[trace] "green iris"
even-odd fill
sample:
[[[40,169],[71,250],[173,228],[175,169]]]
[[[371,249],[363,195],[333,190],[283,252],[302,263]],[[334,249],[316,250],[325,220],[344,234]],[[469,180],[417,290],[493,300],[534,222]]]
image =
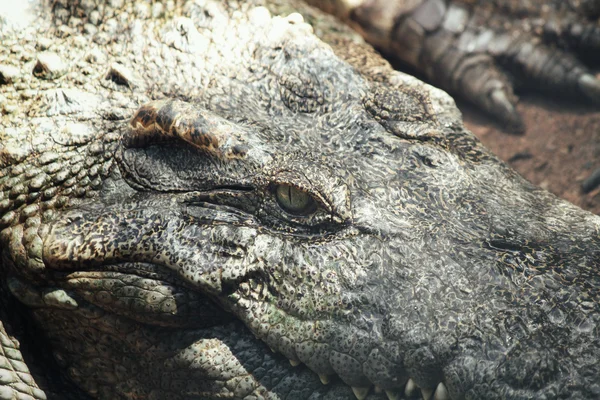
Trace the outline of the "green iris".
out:
[[[276,198],[279,205],[288,213],[296,215],[307,215],[314,211],[316,204],[313,198],[308,193],[293,186],[285,184],[281,184],[276,187]]]

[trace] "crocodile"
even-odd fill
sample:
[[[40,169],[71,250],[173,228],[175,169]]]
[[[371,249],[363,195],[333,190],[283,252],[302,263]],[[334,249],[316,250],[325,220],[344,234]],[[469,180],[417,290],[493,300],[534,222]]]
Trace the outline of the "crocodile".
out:
[[[585,100],[590,104],[600,105],[600,86],[588,64],[600,66],[600,2],[596,0],[563,1],[559,0],[399,0],[395,1],[375,0],[339,1],[313,1],[330,12],[334,12],[362,33],[368,40],[382,51],[399,59],[438,86],[478,106],[481,110],[496,118],[508,132],[523,133],[526,127],[516,108],[517,98],[515,91],[529,90],[538,91],[552,97]],[[352,7],[342,7],[347,3],[352,3]]]
[[[533,186],[488,151],[465,127],[450,95],[392,67],[352,29],[311,6],[289,0],[125,2],[121,0],[29,2],[1,21],[0,72],[0,351],[0,399],[400,399],[600,399],[600,302],[600,218]],[[347,21],[358,2],[320,4]],[[583,71],[571,89],[594,88]],[[418,6],[406,21],[422,21]],[[480,1],[485,8],[501,2]]]

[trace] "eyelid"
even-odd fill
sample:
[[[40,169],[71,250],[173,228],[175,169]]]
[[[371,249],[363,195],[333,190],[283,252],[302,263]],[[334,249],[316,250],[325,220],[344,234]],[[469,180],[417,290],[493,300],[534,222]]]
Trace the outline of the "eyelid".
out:
[[[284,213],[283,218],[299,224],[310,224],[317,223],[316,220],[320,220],[344,224],[352,219],[352,213],[350,203],[350,194],[347,183],[324,164],[317,167],[313,164],[305,166],[298,161],[298,167],[292,170],[287,167],[273,167],[274,172],[268,179],[267,186],[271,194],[272,204]],[[308,194],[315,201],[316,207],[315,212],[307,216],[290,214],[284,210],[276,202],[275,194],[277,185],[290,185]]]
[[[318,185],[316,185],[303,174],[295,171],[287,171],[281,171],[275,176],[271,177],[269,187],[272,193],[276,194],[276,188],[280,185],[286,185],[294,187],[298,190],[306,193],[320,206],[326,209],[329,209],[328,205],[331,203],[327,197],[323,194]]]

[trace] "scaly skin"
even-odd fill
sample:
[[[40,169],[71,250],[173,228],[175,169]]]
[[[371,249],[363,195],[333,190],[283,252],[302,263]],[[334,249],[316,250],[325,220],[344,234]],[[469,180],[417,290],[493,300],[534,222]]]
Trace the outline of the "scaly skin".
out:
[[[525,128],[515,107],[517,100],[512,88],[540,91],[554,98],[573,100],[600,106],[600,81],[585,64],[600,66],[600,0],[567,1],[561,0],[394,0],[327,0],[312,2],[340,16],[360,31],[372,43],[388,54],[393,55],[420,72],[431,82],[466,99],[501,122],[509,131],[522,132]]]
[[[0,56],[4,115],[0,121],[0,305],[0,399],[327,399],[423,397],[441,399],[587,399],[600,397],[599,289],[600,219],[527,183],[485,149],[464,127],[452,99],[441,91],[394,70],[352,32],[316,10],[291,2],[200,2],[144,4],[45,3],[31,11],[39,17],[16,30],[4,23]]]

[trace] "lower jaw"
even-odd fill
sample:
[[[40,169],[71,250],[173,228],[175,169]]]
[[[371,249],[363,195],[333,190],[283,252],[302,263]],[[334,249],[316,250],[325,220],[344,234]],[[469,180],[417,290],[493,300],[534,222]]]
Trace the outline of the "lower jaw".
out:
[[[279,351],[278,346],[262,337],[264,333],[255,332],[249,327],[256,338],[268,345],[273,353],[280,353],[283,357],[287,358],[292,367],[304,368],[319,376],[321,383],[325,386],[334,386],[343,385],[351,389],[356,399],[363,400],[369,397],[369,399],[386,399],[390,400],[409,399],[436,400],[453,400],[444,381],[435,382],[431,387],[419,387],[414,379],[405,376],[400,378],[389,386],[385,385],[379,386],[370,382],[364,375],[361,380],[367,384],[359,385],[353,384],[343,378],[338,376],[335,372],[321,373],[315,371],[310,365],[310,360],[306,365],[298,359],[302,359],[297,353],[288,351]],[[249,306],[248,309],[253,307]]]

